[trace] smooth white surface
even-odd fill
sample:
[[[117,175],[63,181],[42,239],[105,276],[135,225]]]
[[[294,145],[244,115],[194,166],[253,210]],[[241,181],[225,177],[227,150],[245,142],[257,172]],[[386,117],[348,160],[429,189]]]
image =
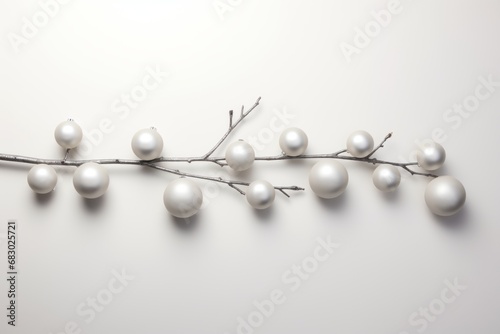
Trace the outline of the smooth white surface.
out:
[[[491,334],[500,332],[500,266],[500,217],[495,187],[500,181],[498,166],[500,87],[483,85],[481,79],[500,82],[500,3],[495,0],[401,1],[402,11],[348,63],[338,46],[343,42],[353,43],[356,29],[373,20],[371,12],[387,8],[387,1],[340,1],[244,0],[220,19],[210,1],[84,1],[72,0],[15,54],[6,34],[21,32],[24,17],[30,18],[40,9],[38,1],[2,1],[0,7],[0,152],[52,158],[65,156],[53,138],[54,127],[71,116],[84,128],[86,136],[77,154],[82,158],[134,158],[129,141],[137,130],[154,125],[162,133],[169,156],[202,155],[217,141],[228,127],[228,110],[251,106],[260,95],[263,102],[228,141],[252,140],[257,155],[279,154],[278,134],[289,125],[302,128],[309,136],[308,153],[330,153],[344,148],[347,136],[356,129],[367,129],[378,143],[389,131],[395,133],[376,157],[406,161],[420,142],[433,136],[443,137],[448,160],[440,173],[456,176],[466,187],[468,196],[464,210],[456,216],[438,219],[425,206],[424,193],[428,180],[403,173],[400,188],[387,197],[371,185],[372,166],[345,162],[351,179],[345,194],[333,201],[322,201],[310,191],[295,194],[289,199],[278,193],[271,209],[256,213],[234,189],[197,181],[206,196],[201,211],[186,224],[171,217],[162,203],[162,192],[174,176],[133,166],[107,166],[113,183],[99,201],[87,202],[73,189],[71,168],[58,168],[59,184],[50,197],[37,197],[25,182],[30,166],[0,163],[0,238],[4,236],[7,218],[19,222],[19,327],[8,328],[2,315],[0,333],[60,333],[69,321],[77,323],[84,333],[237,333],[238,317],[247,318],[256,308],[253,302],[267,299],[275,288],[284,291],[286,299],[255,333],[418,333],[408,318],[440,297],[448,278],[468,287],[427,327],[425,333]],[[250,180],[264,179],[276,184],[307,186],[308,171],[315,161],[259,163],[241,176],[212,164],[174,165],[189,171]],[[301,265],[327,236],[340,245],[294,292],[283,280],[294,264]],[[76,311],[89,298],[103,297],[116,269],[135,278],[89,322]],[[480,94],[489,94],[473,112],[456,113],[453,108],[474,94],[478,86]],[[0,257],[2,274],[5,270],[5,238],[1,240]],[[0,303],[5,306],[6,280],[0,280]],[[122,101],[122,94],[137,97],[130,106]]]

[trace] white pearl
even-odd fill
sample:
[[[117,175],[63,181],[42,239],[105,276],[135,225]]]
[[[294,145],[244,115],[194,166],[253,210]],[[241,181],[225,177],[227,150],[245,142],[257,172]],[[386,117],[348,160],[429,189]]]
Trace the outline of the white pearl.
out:
[[[246,198],[248,202],[253,208],[261,210],[261,209],[265,209],[270,207],[274,201],[275,197],[275,190],[272,184],[266,181],[262,180],[258,180],[251,183],[248,188],[246,194]]]
[[[53,167],[45,164],[40,164],[32,167],[29,172],[27,177],[27,181],[32,190],[36,193],[41,194],[46,194],[52,191],[55,187],[57,183],[58,178],[56,172]]]
[[[442,145],[438,143],[434,142],[428,142],[423,145],[423,148],[417,152],[417,161],[419,166],[424,169],[429,171],[438,169],[444,164],[446,157],[446,153]]]
[[[348,184],[348,174],[346,168],[341,163],[331,160],[333,161],[320,161],[313,166],[309,174],[309,183],[311,188],[317,196],[328,199],[337,197],[344,192]]]
[[[374,146],[374,141],[372,136],[368,132],[361,130],[352,133],[348,138],[346,142],[346,146],[348,153],[355,157],[361,158],[365,157],[370,154],[373,150]]]
[[[174,216],[180,218],[187,218],[192,216],[198,212],[203,202],[203,195],[201,190],[197,184],[186,178],[179,178],[169,183],[165,189],[163,198],[166,209]]]
[[[106,191],[109,185],[109,176],[107,171],[104,167],[96,163],[91,162],[80,165],[76,170],[73,177],[73,183],[76,190],[81,196],[85,198],[92,199],[97,198],[103,195]]]
[[[225,159],[229,166],[236,171],[242,171],[246,170],[251,167],[255,159],[255,152],[252,146],[244,141],[240,140],[229,145],[226,151],[225,155]]]
[[[466,191],[462,183],[452,176],[440,176],[430,181],[425,190],[425,200],[428,207],[434,214],[441,216],[449,216],[458,212],[464,205],[466,198]]]
[[[293,127],[285,130],[281,133],[279,140],[279,144],[281,149],[286,155],[291,156],[298,156],[302,154],[306,151],[308,144],[308,138],[304,131],[298,128]]]
[[[401,178],[401,174],[397,167],[390,165],[384,164],[378,166],[374,171],[372,177],[375,187],[384,192],[388,192],[393,191],[399,186]]]
[[[160,157],[162,153],[163,147],[163,140],[160,134],[153,128],[139,130],[133,137],[131,143],[132,149],[136,156],[143,160],[152,160]]]
[[[57,126],[54,132],[54,136],[57,143],[62,147],[66,149],[71,149],[77,147],[81,143],[83,136],[83,132],[81,128],[77,123],[72,120],[68,120],[61,123]]]

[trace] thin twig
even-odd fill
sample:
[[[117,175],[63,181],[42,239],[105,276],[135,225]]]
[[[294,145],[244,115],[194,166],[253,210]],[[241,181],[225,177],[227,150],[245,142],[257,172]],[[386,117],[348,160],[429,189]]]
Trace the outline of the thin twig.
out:
[[[201,179],[225,184],[238,191],[240,194],[245,195],[245,192],[237,186],[249,186],[251,183],[234,180],[227,180],[220,177],[215,177],[183,172],[177,169],[173,169],[158,165],[150,161],[126,159],[103,159],[81,160],[67,160],[45,159],[35,158],[16,155],[0,154],[0,161],[14,162],[18,163],[35,164],[42,164],[71,167],[69,166],[77,167],[85,163],[92,162],[104,165],[134,165],[143,166],[155,169],[179,176]],[[297,186],[275,186],[274,188],[278,191],[282,192],[289,198],[288,194],[284,193],[283,190],[290,190],[297,191],[305,189]]]
[[[370,158],[374,153],[384,146],[384,144],[388,139],[392,137],[392,132],[390,132],[377,147],[373,149],[371,153],[367,156],[366,157],[366,158]]]
[[[65,153],[65,155],[63,159],[63,161],[66,161],[69,155],[70,149],[68,148]]]
[[[247,116],[259,105],[261,98],[262,97],[259,97],[254,104],[248,111],[244,112],[244,109],[242,108],[241,114],[239,119],[233,124],[231,120],[231,122],[230,126],[227,131],[211,150],[210,150],[204,155],[199,158],[204,159],[205,159],[211,156],[215,151],[225,140],[234,129],[240,124],[243,119]]]

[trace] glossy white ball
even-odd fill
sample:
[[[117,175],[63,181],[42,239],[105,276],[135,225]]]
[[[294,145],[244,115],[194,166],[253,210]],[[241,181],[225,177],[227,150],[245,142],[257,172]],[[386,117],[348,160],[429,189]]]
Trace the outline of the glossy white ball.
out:
[[[430,181],[425,190],[425,201],[429,209],[435,214],[441,216],[450,216],[459,212],[465,203],[466,199],[466,191],[462,183],[452,176],[440,176]]]
[[[226,151],[225,155],[225,159],[228,164],[233,170],[238,171],[243,171],[249,169],[252,165],[255,159],[255,152],[252,146],[245,141],[239,140],[229,145]]]
[[[417,161],[419,166],[424,169],[430,171],[435,170],[439,168],[444,164],[446,157],[446,153],[442,145],[438,143],[431,141],[433,142],[426,142],[421,149],[417,151]]]
[[[399,185],[401,180],[401,176],[400,172],[396,166],[384,164],[378,166],[374,171],[372,175],[372,179],[375,186],[379,190],[384,192],[388,192],[396,190]]]
[[[143,129],[136,132],[132,139],[131,144],[132,149],[135,155],[142,160],[152,160],[160,157],[162,153],[163,147],[163,140],[161,136],[156,129],[152,128],[146,128],[148,129]]]
[[[363,130],[359,130],[351,133],[346,142],[346,148],[348,153],[355,157],[361,158],[365,157],[370,154],[373,150],[374,146],[374,141],[372,136],[367,132]]]
[[[164,204],[169,213],[178,218],[187,218],[196,214],[199,210],[203,202],[203,195],[199,186],[191,180],[186,178],[179,178],[169,183],[164,192],[163,198]]]
[[[314,193],[319,197],[328,199],[340,196],[345,190],[348,184],[349,177],[346,168],[339,162],[332,160],[330,161],[321,161],[315,164],[310,171],[309,176],[309,184]]]
[[[291,127],[293,128],[288,128],[283,131],[280,136],[279,140],[279,144],[282,152],[289,156],[298,156],[302,154],[306,151],[308,144],[308,137],[304,131],[295,127]]]
[[[54,132],[54,136],[57,143],[62,147],[66,149],[71,149],[77,147],[81,143],[83,136],[83,132],[81,128],[77,123],[72,120],[68,120],[61,123],[57,126]]]
[[[251,183],[248,188],[246,192],[246,198],[248,202],[253,208],[261,210],[268,208],[273,204],[275,197],[275,190],[272,184],[266,181],[262,180],[258,180]]]
[[[107,170],[101,165],[93,162],[89,162],[81,165],[76,170],[73,176],[73,184],[75,189],[82,197],[90,199],[98,198],[104,194],[108,188],[110,179]]]
[[[53,167],[45,164],[40,164],[32,167],[29,172],[27,178],[27,182],[30,187],[35,193],[42,194],[46,194],[52,191],[55,187],[57,183],[58,179],[56,172]]]

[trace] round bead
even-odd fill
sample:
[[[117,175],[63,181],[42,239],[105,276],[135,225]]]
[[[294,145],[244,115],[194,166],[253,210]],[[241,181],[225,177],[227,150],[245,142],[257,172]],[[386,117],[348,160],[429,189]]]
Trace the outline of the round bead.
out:
[[[435,170],[439,168],[444,164],[446,157],[446,153],[442,145],[438,143],[431,141],[433,142],[428,142],[423,145],[422,149],[417,152],[417,161],[419,166],[424,169],[430,171]]]
[[[132,149],[135,155],[142,160],[152,160],[160,157],[162,153],[163,147],[163,140],[160,134],[153,128],[146,128],[138,131],[133,137],[131,143]]]
[[[72,120],[68,120],[61,123],[57,126],[54,132],[54,136],[57,143],[62,147],[66,149],[71,149],[77,147],[81,143],[83,136],[83,132],[81,128],[77,123]]]
[[[28,173],[27,180],[28,184],[32,190],[36,193],[41,194],[46,194],[52,191],[55,187],[57,183],[58,178],[56,172],[53,167],[45,164],[40,164],[32,167]]]
[[[248,202],[253,208],[261,210],[261,209],[265,209],[270,207],[274,201],[275,197],[275,190],[272,184],[266,181],[262,180],[258,180],[251,183],[248,188],[246,194],[246,198]]]
[[[229,145],[226,151],[225,156],[226,161],[230,167],[236,171],[242,171],[246,170],[251,167],[255,159],[255,152],[252,146],[244,141],[240,140]]]
[[[328,199],[337,197],[344,192],[348,184],[348,174],[346,168],[341,163],[331,160],[333,161],[321,161],[315,164],[310,171],[309,176],[309,183],[311,188],[317,196]]]
[[[186,178],[179,178],[169,183],[164,192],[163,199],[166,209],[174,216],[180,218],[187,218],[192,216],[198,212],[203,202],[203,195],[201,190],[197,184]]]
[[[104,167],[96,163],[90,162],[80,165],[76,170],[73,177],[73,184],[75,189],[82,197],[90,199],[98,198],[104,194],[108,188],[109,184],[109,176],[107,171]]]
[[[346,147],[348,153],[355,157],[361,158],[365,157],[370,154],[373,150],[374,146],[374,141],[372,136],[368,132],[361,130],[352,133],[348,138],[346,142]]]
[[[440,176],[430,181],[425,190],[425,200],[428,207],[434,214],[441,216],[448,216],[453,215],[459,211],[464,205],[466,198],[466,191],[462,183],[452,176]]]
[[[381,191],[386,192],[394,191],[399,186],[401,178],[401,174],[397,167],[390,165],[379,165],[374,171],[372,176],[373,182],[376,188],[377,188]]]
[[[298,156],[302,154],[306,151],[308,144],[308,138],[304,131],[298,128],[293,127],[285,130],[281,133],[279,140],[279,144],[281,149],[286,155],[291,156]]]

